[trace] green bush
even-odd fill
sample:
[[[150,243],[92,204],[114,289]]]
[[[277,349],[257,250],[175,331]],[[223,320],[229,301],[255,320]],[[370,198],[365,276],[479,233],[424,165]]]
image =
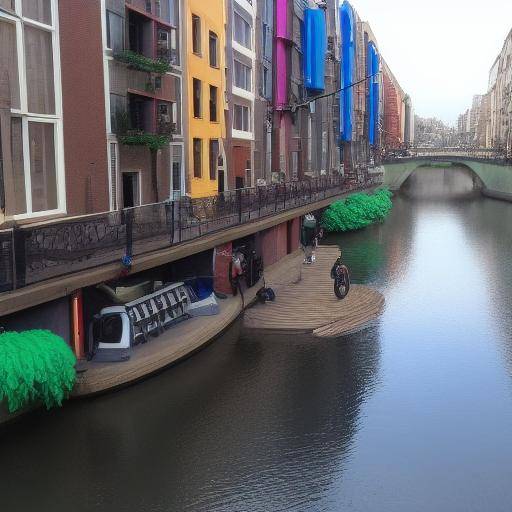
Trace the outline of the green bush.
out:
[[[329,232],[343,232],[361,229],[377,222],[384,220],[392,208],[391,193],[388,189],[381,189],[371,195],[360,193],[354,194],[343,200],[340,200],[330,205],[325,211],[322,218],[321,224],[324,229]]]
[[[134,146],[144,146],[148,147],[151,151],[156,151],[169,144],[170,141],[168,136],[149,133],[138,133],[136,134],[130,134],[124,135],[120,137],[120,142],[125,145]]]
[[[10,412],[14,412],[33,402],[43,402],[48,409],[55,406],[60,406],[71,391],[76,379],[75,363],[76,359],[72,351],[62,338],[48,331],[42,330],[33,330],[22,332],[7,332],[0,334],[0,403],[5,400]]]

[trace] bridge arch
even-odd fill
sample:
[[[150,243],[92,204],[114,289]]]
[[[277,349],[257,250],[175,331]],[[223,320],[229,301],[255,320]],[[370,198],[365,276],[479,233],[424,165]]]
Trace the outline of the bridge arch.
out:
[[[467,168],[478,178],[482,185],[482,192],[488,196],[506,200],[512,201],[512,166],[504,163],[500,163],[492,161],[458,157],[420,157],[397,159],[384,164],[384,184],[393,191],[398,191],[411,174],[419,168],[431,166],[433,162],[459,165]]]

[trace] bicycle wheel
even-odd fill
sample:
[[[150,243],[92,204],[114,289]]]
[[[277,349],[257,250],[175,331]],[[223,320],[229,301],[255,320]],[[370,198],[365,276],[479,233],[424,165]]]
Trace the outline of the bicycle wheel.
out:
[[[345,265],[341,265],[336,268],[336,275],[334,281],[334,293],[338,299],[344,299],[348,295],[350,288],[350,278],[348,269]]]

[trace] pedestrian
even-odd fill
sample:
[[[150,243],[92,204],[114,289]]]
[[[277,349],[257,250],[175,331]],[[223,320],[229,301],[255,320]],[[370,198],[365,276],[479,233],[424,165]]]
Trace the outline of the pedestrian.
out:
[[[304,264],[313,264],[313,256],[314,248],[316,243],[317,231],[317,222],[315,217],[311,214],[307,214],[304,219],[302,224],[301,237],[301,243],[303,248],[304,254]]]

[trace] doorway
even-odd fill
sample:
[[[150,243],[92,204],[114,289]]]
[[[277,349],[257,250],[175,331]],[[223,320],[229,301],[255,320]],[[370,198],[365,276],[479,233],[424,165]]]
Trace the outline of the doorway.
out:
[[[122,172],[123,196],[123,208],[128,208],[138,206],[140,206],[141,202],[140,193],[140,172]]]

